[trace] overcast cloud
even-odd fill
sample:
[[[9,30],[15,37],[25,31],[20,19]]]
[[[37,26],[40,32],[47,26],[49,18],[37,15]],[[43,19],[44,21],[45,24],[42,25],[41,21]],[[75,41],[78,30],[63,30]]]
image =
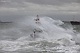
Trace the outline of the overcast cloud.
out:
[[[1,20],[10,21],[17,19],[22,18],[26,16],[34,16],[32,15],[36,16],[38,14],[41,16],[49,16],[55,19],[57,19],[66,20],[64,19],[69,20],[73,19],[73,17],[77,19],[75,20],[80,20],[79,16],[80,14],[80,0],[0,0],[0,18]]]

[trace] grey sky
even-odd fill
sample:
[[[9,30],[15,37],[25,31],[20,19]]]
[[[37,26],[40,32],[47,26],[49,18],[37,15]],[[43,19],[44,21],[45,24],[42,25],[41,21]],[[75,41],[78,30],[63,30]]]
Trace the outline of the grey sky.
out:
[[[59,5],[57,4],[61,5],[59,4],[69,3],[76,2],[76,0],[26,0],[27,2],[38,3],[36,4],[41,4],[54,5]]]
[[[0,0],[0,19],[4,21],[5,20],[6,21],[10,21],[22,18],[26,16],[36,16],[38,14],[41,16],[49,16],[55,19],[68,20],[74,19],[73,18],[73,17],[78,19],[75,20],[80,20],[79,18],[80,12],[80,0]]]

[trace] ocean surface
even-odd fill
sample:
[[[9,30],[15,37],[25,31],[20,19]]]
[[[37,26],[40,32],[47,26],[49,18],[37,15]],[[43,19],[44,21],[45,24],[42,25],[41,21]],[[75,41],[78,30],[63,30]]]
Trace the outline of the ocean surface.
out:
[[[38,21],[36,21],[36,17],[29,17],[22,19],[12,23],[0,23],[0,53],[80,53],[80,25],[72,25],[69,23],[65,23],[60,20],[55,20],[49,17],[40,17],[40,20]]]

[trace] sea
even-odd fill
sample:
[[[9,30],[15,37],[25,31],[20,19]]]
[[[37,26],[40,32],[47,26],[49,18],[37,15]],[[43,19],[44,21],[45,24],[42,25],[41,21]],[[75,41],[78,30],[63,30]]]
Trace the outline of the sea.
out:
[[[60,20],[55,20],[49,17],[45,17],[47,16],[43,17],[40,17],[38,21],[35,21],[38,19],[35,17],[27,17],[23,19],[19,20],[15,21],[17,22],[7,23],[0,23],[0,53],[80,53],[80,25],[71,25],[71,23],[69,22],[65,23]]]

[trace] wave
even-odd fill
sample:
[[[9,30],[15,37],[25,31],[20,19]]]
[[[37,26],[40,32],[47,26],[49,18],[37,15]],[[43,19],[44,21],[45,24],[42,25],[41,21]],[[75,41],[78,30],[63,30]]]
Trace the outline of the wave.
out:
[[[54,51],[52,52],[59,51],[65,51],[63,50],[70,52],[71,50],[73,51],[77,51],[72,49],[74,48],[72,47],[76,47],[73,49],[75,49],[79,46],[75,45],[75,41],[72,40],[74,36],[73,37],[74,33],[72,30],[66,29],[65,29],[59,25],[65,24],[61,21],[59,20],[53,20],[52,18],[48,17],[40,17],[38,23],[36,23],[35,19],[37,18],[35,17],[30,17],[28,18],[27,18],[18,22],[17,23],[15,27],[13,28],[7,29],[6,31],[6,29],[1,31],[1,33],[0,31],[1,35],[5,35],[6,37],[6,35],[14,37],[14,38],[17,37],[16,40],[0,40],[0,49],[4,51],[17,51],[21,50],[34,51]],[[34,33],[35,30],[35,35]],[[67,49],[64,49],[65,48]]]

